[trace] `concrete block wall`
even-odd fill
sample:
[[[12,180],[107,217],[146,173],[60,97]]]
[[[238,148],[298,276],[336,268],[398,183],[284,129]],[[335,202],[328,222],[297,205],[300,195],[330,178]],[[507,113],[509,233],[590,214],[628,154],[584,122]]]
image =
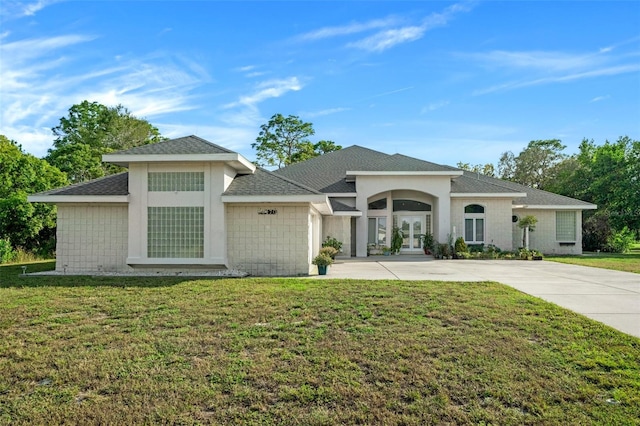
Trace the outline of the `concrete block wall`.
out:
[[[529,248],[540,251],[545,254],[582,254],[582,216],[581,211],[576,211],[576,240],[575,245],[561,245],[556,239],[556,210],[549,210],[519,209],[512,212],[520,218],[529,215],[535,216],[538,220],[535,230],[529,234]],[[514,243],[517,239],[517,244],[515,248],[522,246],[522,231],[517,227],[514,223],[514,233],[518,235],[514,237]]]
[[[335,238],[343,243],[342,248],[342,252],[337,256],[342,257],[351,257],[351,216],[323,216],[322,239],[323,242],[328,236]]]
[[[464,207],[470,204],[478,204],[485,207],[485,246],[489,244],[493,244],[503,250],[513,250],[512,235],[513,230],[512,225],[512,200],[508,198],[469,199],[463,198],[453,198],[451,202],[451,219],[452,227],[456,225],[456,237],[464,236]]]
[[[265,276],[291,276],[308,275],[310,271],[310,253],[311,248],[310,239],[310,220],[311,208],[307,205],[235,205],[231,204],[226,206],[227,227],[228,267],[238,269],[254,275]],[[277,211],[277,214],[259,214],[263,210]]]
[[[89,206],[57,205],[57,249],[56,270],[62,272],[124,271],[131,270],[126,263],[128,234],[128,215],[127,206]]]

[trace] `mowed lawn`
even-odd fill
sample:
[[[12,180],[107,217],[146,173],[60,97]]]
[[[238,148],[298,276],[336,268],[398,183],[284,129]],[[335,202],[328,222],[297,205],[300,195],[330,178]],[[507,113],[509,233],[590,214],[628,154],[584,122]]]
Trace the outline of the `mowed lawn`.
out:
[[[548,256],[544,259],[563,263],[617,270],[636,273],[640,274],[640,245],[635,245],[633,249],[628,253],[621,254],[611,253],[590,253],[579,256],[556,256],[550,257]]]
[[[181,278],[20,277],[20,266],[0,266],[0,424],[290,424],[313,425],[346,424],[637,424],[640,417],[640,340],[497,283],[469,283],[287,279],[193,280]],[[51,263],[29,265],[28,271],[51,268]]]

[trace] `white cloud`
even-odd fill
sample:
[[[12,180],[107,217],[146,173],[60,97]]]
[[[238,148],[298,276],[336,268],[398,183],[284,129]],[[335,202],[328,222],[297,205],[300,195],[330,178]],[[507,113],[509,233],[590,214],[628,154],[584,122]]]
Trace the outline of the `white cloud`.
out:
[[[313,118],[317,117],[330,115],[342,112],[351,110],[351,108],[338,107],[336,108],[331,108],[313,112],[300,112],[299,115],[309,118]]]
[[[288,92],[301,90],[303,86],[297,77],[292,77],[284,79],[277,79],[265,81],[258,84],[253,92],[247,95],[241,96],[239,100],[225,105],[224,108],[227,109],[239,106],[254,107],[262,101],[272,98],[277,98]]]
[[[595,97],[589,101],[591,102],[589,103],[599,102],[610,98],[612,96],[608,95],[604,95],[606,96],[599,96]]]
[[[397,23],[397,18],[391,17],[381,19],[377,19],[362,23],[356,22],[341,26],[326,27],[303,34],[298,37],[301,40],[315,40],[353,34],[375,29],[384,28],[388,27]]]
[[[583,79],[617,75],[622,74],[636,72],[640,71],[640,64],[634,64],[630,65],[625,65],[601,68],[593,70],[568,74],[560,75],[516,81],[506,83],[492,86],[491,87],[474,91],[472,95],[482,95],[502,91],[554,83],[564,83]]]
[[[446,106],[451,102],[448,101],[441,101],[437,102],[431,103],[426,106],[422,108],[420,113],[423,114],[437,110]]]
[[[399,44],[416,40],[422,38],[426,29],[423,27],[409,26],[403,28],[386,30],[356,42],[349,43],[346,47],[352,47],[373,52],[380,52]]]
[[[99,63],[92,57],[66,55],[69,49],[80,43],[90,43],[96,37],[82,34],[68,34],[45,38],[37,38],[12,41],[3,40],[0,50],[3,59],[0,65],[0,96],[3,106],[0,112],[0,127],[5,135],[20,142],[26,151],[42,156],[53,139],[49,128],[58,124],[59,118],[65,116],[71,106],[84,100],[96,101],[109,106],[122,104],[138,117],[147,118],[197,108],[197,97],[192,94],[193,89],[211,80],[206,71],[197,63],[186,58],[161,52],[152,56],[131,58],[121,57],[112,62]]]
[[[470,58],[474,59],[496,68],[507,68],[532,70],[533,69],[547,71],[562,71],[579,69],[583,69],[595,66],[604,62],[604,58],[591,54],[585,54],[579,55],[560,52],[534,51],[515,52],[501,51],[491,51],[493,52],[469,55]]]
[[[0,2],[0,21],[8,21],[8,20],[21,18],[27,16],[34,16],[39,11],[48,6],[58,2],[61,0],[39,0],[35,2],[29,2],[21,0],[4,0]]]

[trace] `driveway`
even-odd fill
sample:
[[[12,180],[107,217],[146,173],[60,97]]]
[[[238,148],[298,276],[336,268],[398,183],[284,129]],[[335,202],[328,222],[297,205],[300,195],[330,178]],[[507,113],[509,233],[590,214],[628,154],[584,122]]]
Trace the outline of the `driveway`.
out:
[[[464,260],[431,260],[422,256],[394,256],[387,258],[379,255],[366,258],[338,259],[329,269],[328,275],[317,278],[387,279],[410,280],[475,281],[496,281],[510,286],[518,290],[564,307],[634,336],[640,337],[640,275],[631,273],[545,261]]]

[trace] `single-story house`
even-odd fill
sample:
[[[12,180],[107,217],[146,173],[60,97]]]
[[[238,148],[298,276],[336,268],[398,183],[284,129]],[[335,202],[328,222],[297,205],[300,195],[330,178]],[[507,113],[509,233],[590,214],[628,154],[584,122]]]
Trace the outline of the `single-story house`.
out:
[[[331,236],[343,242],[342,256],[365,257],[370,245],[389,246],[392,227],[400,227],[404,235],[402,253],[420,253],[420,234],[432,233],[436,241],[446,242],[449,236],[462,236],[468,244],[492,244],[504,250],[516,249],[522,245],[522,232],[517,226],[518,217],[533,215],[539,220],[530,237],[530,247],[549,254],[581,254],[582,210],[597,208],[593,204],[470,172],[398,154],[390,155],[359,146],[352,146],[274,171],[257,167],[240,154],[193,135],[103,155],[103,161],[126,167],[126,172],[29,196],[30,201],[56,204],[57,208],[57,270],[71,272],[134,271],[140,268],[155,269],[222,268],[237,269],[256,275],[306,275],[315,270],[311,263],[326,236]]]

